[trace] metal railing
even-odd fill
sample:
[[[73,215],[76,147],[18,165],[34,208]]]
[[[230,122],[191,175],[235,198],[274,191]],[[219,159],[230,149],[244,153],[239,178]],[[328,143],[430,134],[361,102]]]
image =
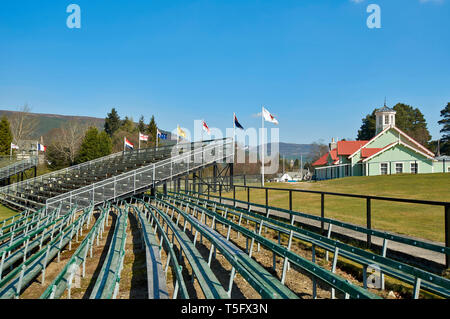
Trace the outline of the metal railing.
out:
[[[23,171],[31,168],[37,166],[38,162],[38,158],[36,157],[31,157],[25,160],[17,161],[7,166],[0,168],[0,180],[2,180],[14,175]]]
[[[182,154],[173,156],[165,160],[136,169],[107,179],[55,197],[50,198],[46,200],[46,206],[47,210],[62,205],[62,212],[69,211],[73,205],[78,205],[80,210],[92,204],[97,205],[106,201],[118,198],[128,194],[135,194],[137,191],[151,187],[163,181],[169,180],[177,176],[182,175],[216,162],[224,161],[233,156],[232,139],[227,138],[225,139],[190,144],[190,148],[195,145],[194,149]]]

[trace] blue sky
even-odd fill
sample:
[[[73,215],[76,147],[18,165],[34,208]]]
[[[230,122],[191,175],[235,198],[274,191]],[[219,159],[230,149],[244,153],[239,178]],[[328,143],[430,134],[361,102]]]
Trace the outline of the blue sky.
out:
[[[360,0],[258,1],[242,0],[154,1],[46,0],[22,1],[2,0],[0,11],[0,109],[13,110],[27,102],[34,112],[103,117],[115,106],[121,116],[132,116],[136,121],[142,113],[148,122],[153,113],[161,129],[172,130],[179,124],[192,130],[194,119],[205,119],[210,127],[224,129],[232,126],[232,113],[236,112],[241,123],[246,127],[259,127],[261,120],[255,116],[264,104],[279,119],[280,137],[283,142],[308,143],[322,139],[327,143],[332,137],[355,138],[363,116],[382,105],[386,95],[389,106],[401,102],[420,108],[424,114],[433,138],[439,137],[439,113],[450,100],[450,0]],[[366,27],[367,5],[376,2],[381,8],[382,29],[370,29]],[[66,8],[71,2],[81,6],[82,27],[78,30],[68,29]]]

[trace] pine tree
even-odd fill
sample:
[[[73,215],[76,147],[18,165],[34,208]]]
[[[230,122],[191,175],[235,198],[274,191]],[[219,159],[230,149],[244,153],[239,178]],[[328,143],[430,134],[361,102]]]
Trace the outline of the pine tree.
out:
[[[113,136],[115,132],[119,129],[121,125],[121,121],[119,116],[115,108],[112,108],[111,112],[107,114],[107,116],[105,119],[104,129],[107,134],[111,137]]]
[[[106,132],[103,131],[98,134],[98,152],[97,157],[107,156],[108,155],[112,153],[112,141],[111,139]]]
[[[3,116],[0,121],[0,155],[10,155],[11,145],[13,139],[10,127],[10,124],[6,116]]]
[[[396,127],[397,127],[416,140],[424,146],[428,146],[431,136],[428,130],[426,121],[423,115],[419,109],[402,103],[398,103],[393,108],[396,112]],[[375,136],[376,132],[376,114],[377,108],[372,113],[367,115],[362,121],[363,123],[358,131],[357,140],[369,140]]]
[[[148,126],[148,131],[147,131],[149,135],[150,140],[152,145],[156,145],[157,129],[157,125],[155,120],[154,115],[152,115],[151,120]]]
[[[136,130],[135,125],[132,118],[129,118],[127,115],[124,120],[122,122],[120,129],[126,132],[131,133],[135,133]]]
[[[441,130],[440,129],[440,133],[443,133],[442,137],[440,141],[440,150],[441,154],[443,154],[450,155],[450,103],[449,101],[447,105],[440,113],[440,117],[443,119],[439,121],[438,120],[438,124],[443,126]]]
[[[138,128],[139,132],[144,133],[147,131],[146,125],[144,121],[144,117],[142,114],[141,116],[138,123]]]

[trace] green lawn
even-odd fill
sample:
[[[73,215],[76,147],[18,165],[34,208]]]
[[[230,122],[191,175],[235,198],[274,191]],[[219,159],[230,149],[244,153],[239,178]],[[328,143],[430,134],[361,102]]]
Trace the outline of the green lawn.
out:
[[[450,201],[450,174],[422,174],[416,175],[404,174],[399,175],[364,177],[352,177],[325,181],[306,183],[270,183],[265,186],[279,188],[317,190],[331,192],[392,197],[441,201]],[[436,241],[444,242],[444,208],[435,206],[378,201],[374,200],[372,204],[372,228],[419,237]],[[366,226],[366,203],[364,199],[350,198],[325,195],[325,216],[347,222]],[[304,193],[293,193],[293,209],[299,211],[316,215],[320,215],[320,195]],[[278,207],[289,208],[289,201],[288,192],[276,191],[269,191],[269,205]],[[265,204],[265,193],[261,190],[250,190],[250,201]],[[236,198],[242,200],[248,200],[246,191],[236,191]],[[232,197],[232,192],[223,196]]]
[[[18,212],[12,210],[2,205],[0,205],[0,221],[4,221],[3,220],[18,214]]]

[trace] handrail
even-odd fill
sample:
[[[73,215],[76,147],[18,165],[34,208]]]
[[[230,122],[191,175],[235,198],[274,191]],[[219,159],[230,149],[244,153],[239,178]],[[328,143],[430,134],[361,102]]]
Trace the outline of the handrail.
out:
[[[106,201],[137,190],[143,187],[136,187],[136,175],[153,172],[153,178],[149,181],[145,183],[145,187],[156,181],[173,177],[173,165],[188,163],[188,167],[183,171],[177,174],[185,173],[195,168],[201,167],[205,165],[225,159],[233,154],[225,154],[224,150],[213,156],[211,160],[207,161],[204,155],[209,151],[214,150],[219,146],[224,148],[231,144],[231,139],[223,139],[221,140],[214,140],[209,144],[199,149],[190,151],[164,160],[157,163],[152,164],[127,172],[121,174],[90,185],[47,199],[46,204],[47,209],[56,203],[62,203],[65,201],[70,200],[70,205],[74,204],[71,199],[77,199],[74,197],[83,194],[87,194],[91,201],[95,201],[95,196],[96,192],[100,187],[104,191],[107,185],[116,189],[116,184],[129,178],[133,178],[133,187],[129,187],[124,191],[117,193],[108,195],[103,192],[103,197],[97,203]],[[193,164],[200,154],[202,155],[200,165],[189,167],[192,157],[194,158]],[[163,168],[169,168],[170,165],[171,174],[164,174],[161,177],[157,170]],[[221,142],[225,140],[225,144]],[[85,198],[84,200],[89,200]]]

